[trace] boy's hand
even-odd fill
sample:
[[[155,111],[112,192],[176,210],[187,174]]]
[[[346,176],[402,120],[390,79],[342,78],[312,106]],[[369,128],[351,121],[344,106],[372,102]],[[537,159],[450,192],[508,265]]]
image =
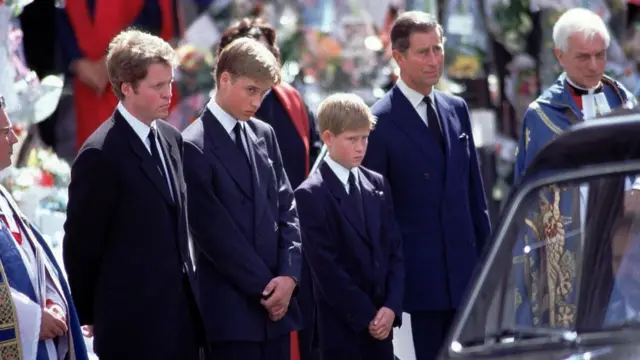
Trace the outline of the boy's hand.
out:
[[[378,311],[375,318],[371,322],[369,326],[369,331],[371,336],[379,340],[383,340],[388,337],[392,329],[395,318],[395,313],[390,309],[386,307],[381,307]]]

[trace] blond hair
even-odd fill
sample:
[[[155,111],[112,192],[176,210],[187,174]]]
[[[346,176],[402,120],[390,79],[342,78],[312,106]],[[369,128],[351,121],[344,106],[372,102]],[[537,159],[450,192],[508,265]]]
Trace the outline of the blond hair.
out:
[[[110,42],[106,58],[106,62],[109,80],[112,86],[114,92],[118,99],[123,100],[124,96],[121,90],[122,83],[131,83],[135,89],[139,83],[147,76],[148,67],[153,64],[163,64],[174,67],[177,65],[177,57],[176,53],[169,43],[158,37],[138,30],[130,29],[121,32]]]
[[[358,95],[350,93],[336,93],[331,95],[321,102],[319,106],[317,115],[318,129],[321,134],[328,130],[334,135],[339,135],[345,131],[358,130],[366,128],[371,130],[375,126],[377,119],[363,100]]]
[[[233,41],[222,50],[218,58],[215,71],[215,77],[217,85],[221,76],[225,71],[234,77],[245,77],[256,81],[265,82],[269,82],[276,86],[281,81],[279,62],[268,48],[255,39],[243,37]]]

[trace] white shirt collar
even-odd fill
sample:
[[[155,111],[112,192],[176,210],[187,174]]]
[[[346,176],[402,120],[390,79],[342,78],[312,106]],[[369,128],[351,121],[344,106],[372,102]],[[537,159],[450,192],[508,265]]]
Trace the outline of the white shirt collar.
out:
[[[327,155],[324,160],[345,187],[348,189],[349,186],[348,181],[350,172],[354,174],[357,186],[359,187],[359,174],[358,169],[359,168],[355,167],[350,170],[341,165],[335,161],[328,155]]]
[[[130,113],[124,106],[121,102],[117,105],[117,109],[120,113],[133,129],[145,145],[147,144],[148,137],[150,132],[150,126],[139,120]],[[156,122],[155,120],[151,123],[151,127],[156,128]]]
[[[600,83],[592,88],[588,88],[588,89],[577,85],[570,79],[568,75],[565,78],[568,83],[575,88],[586,91],[590,94],[593,94],[597,88],[602,84]]]
[[[401,78],[397,79],[396,84],[405,97],[407,98],[414,108],[416,108],[423,103],[424,95],[416,91],[408,86]],[[434,97],[434,92],[432,88],[432,90],[428,96],[435,105],[433,95]]]
[[[207,107],[215,117],[221,124],[225,130],[230,136],[235,126],[238,121],[219,106],[215,100],[215,93],[210,99],[207,105]]]

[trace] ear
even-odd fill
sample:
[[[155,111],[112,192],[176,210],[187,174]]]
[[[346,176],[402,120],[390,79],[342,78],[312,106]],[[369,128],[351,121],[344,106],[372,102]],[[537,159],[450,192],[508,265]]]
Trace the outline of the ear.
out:
[[[400,66],[404,63],[404,54],[398,50],[396,49],[394,50],[392,50],[392,55],[396,63]]]
[[[333,134],[328,130],[325,130],[321,135],[323,141],[327,146],[329,149],[331,146],[333,138]]]
[[[120,90],[125,97],[128,97],[134,94],[134,90],[135,91],[131,83],[127,82],[123,82],[121,85]]]
[[[228,86],[229,84],[233,82],[233,78],[231,74],[230,73],[225,71],[220,76],[220,80],[219,78],[220,85]]]
[[[554,51],[554,53],[557,59],[561,66],[564,64],[562,64],[563,60],[564,52],[560,49],[559,48],[555,48]]]

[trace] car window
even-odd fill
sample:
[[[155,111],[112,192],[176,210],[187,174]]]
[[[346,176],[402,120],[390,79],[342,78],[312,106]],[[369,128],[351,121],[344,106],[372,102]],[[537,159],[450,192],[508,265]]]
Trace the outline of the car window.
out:
[[[487,277],[485,289],[481,287],[456,343],[463,345],[478,345],[478,340],[495,341],[493,334],[508,333],[513,329],[597,331],[636,319],[640,321],[640,177],[632,174],[591,178],[582,182],[555,183],[536,189],[521,202],[506,229],[505,238],[512,251],[498,254],[508,266]]]

